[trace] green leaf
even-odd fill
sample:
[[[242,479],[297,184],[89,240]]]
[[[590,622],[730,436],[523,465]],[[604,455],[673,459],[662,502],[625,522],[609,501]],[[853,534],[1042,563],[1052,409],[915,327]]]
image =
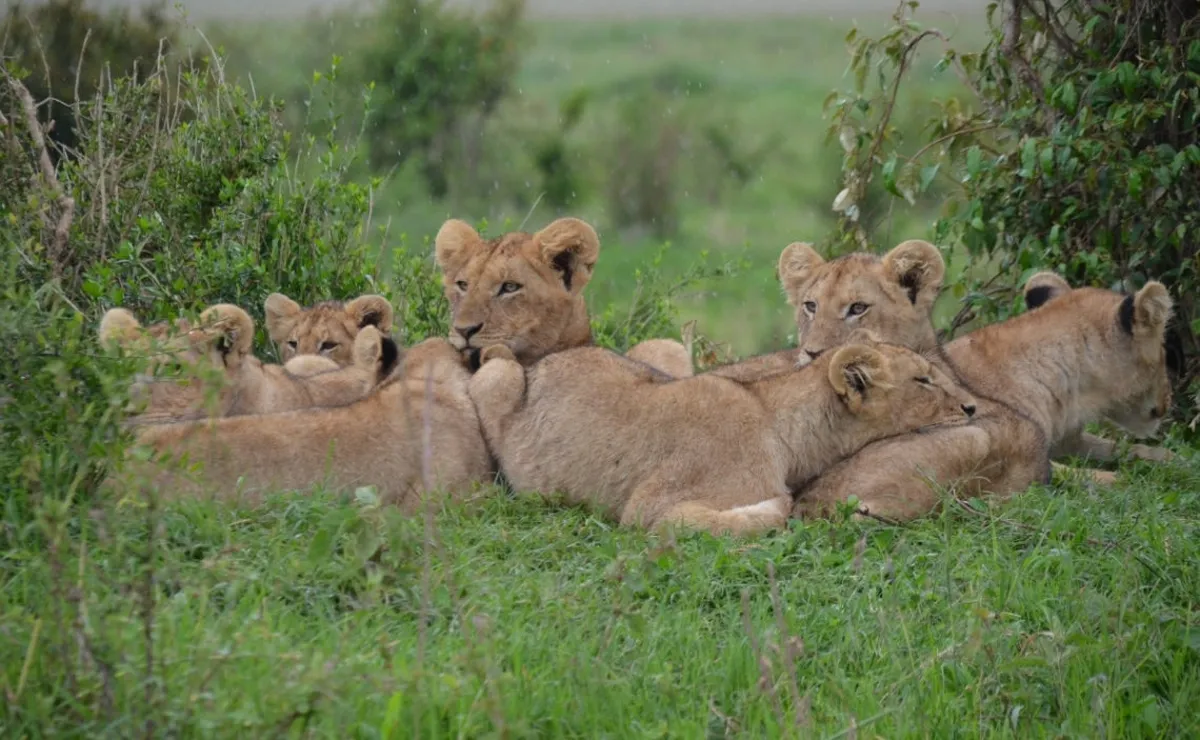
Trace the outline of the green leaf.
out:
[[[968,178],[972,180],[977,179],[981,169],[982,161],[982,150],[976,145],[972,145],[967,152],[966,162]]]
[[[1059,98],[1064,109],[1069,113],[1075,113],[1078,100],[1076,91],[1073,83],[1069,80],[1059,88]]]
[[[921,168],[919,181],[920,183],[920,192],[926,192],[935,178],[940,168],[940,164],[935,164]]]
[[[882,167],[881,172],[885,189],[890,193],[898,198],[902,196],[897,186],[896,177],[896,168],[899,162],[894,154]]]
[[[1140,199],[1144,189],[1143,176],[1141,170],[1135,169],[1129,172],[1128,183],[1128,191],[1130,198],[1136,200]]]
[[[310,567],[315,567],[326,563],[330,558],[332,552],[333,532],[330,527],[321,527],[312,538],[309,545],[307,556]]]
[[[1023,178],[1031,178],[1034,174],[1036,170],[1037,160],[1037,155],[1036,140],[1032,138],[1026,138],[1021,149],[1021,166],[1018,175]]]

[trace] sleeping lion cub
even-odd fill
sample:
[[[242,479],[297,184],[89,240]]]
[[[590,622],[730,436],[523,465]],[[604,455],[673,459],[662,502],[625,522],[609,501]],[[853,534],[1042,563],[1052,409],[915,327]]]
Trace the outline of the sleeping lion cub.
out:
[[[148,353],[146,370],[136,378],[132,391],[135,403],[143,407],[130,421],[135,425],[287,411],[296,409],[343,405],[364,397],[393,369],[398,360],[398,347],[370,325],[358,334],[353,345],[353,364],[341,369],[332,359],[316,356],[299,356],[283,366],[262,363],[251,352],[255,323],[243,309],[229,304],[219,304],[204,310],[196,327],[182,319],[175,322],[173,331],[166,321],[143,328],[131,312],[120,307],[109,310],[102,319],[99,330],[101,344],[123,346],[128,350]],[[164,363],[177,364],[181,377],[156,377],[156,368]]]
[[[1162,342],[1174,303],[1164,285],[1153,280],[1132,296],[1092,287],[1071,288],[1062,278],[1049,272],[1031,277],[1029,290],[1043,291],[1029,306],[1034,310],[972,332],[939,347],[935,361],[979,399],[979,412],[970,424],[923,434],[908,434],[871,444],[798,491],[794,515],[804,518],[828,515],[852,496],[858,498],[861,513],[905,521],[933,512],[941,502],[938,486],[954,486],[960,499],[990,495],[1004,498],[1050,478],[1050,457],[1089,445],[1082,433],[1085,425],[1105,418],[1136,436],[1152,436],[1170,407],[1171,389]]]
[[[792,502],[789,486],[799,484],[871,441],[915,429],[965,421],[974,413],[974,400],[916,352],[876,342],[863,331],[852,336],[852,343],[823,355],[808,365],[745,382],[709,375],[674,380],[647,365],[594,346],[553,353],[525,370],[503,346],[486,349],[468,387],[489,445],[514,489],[547,493],[563,492],[571,502],[591,504],[627,525],[657,527],[673,523],[715,533],[753,534],[785,525]]]

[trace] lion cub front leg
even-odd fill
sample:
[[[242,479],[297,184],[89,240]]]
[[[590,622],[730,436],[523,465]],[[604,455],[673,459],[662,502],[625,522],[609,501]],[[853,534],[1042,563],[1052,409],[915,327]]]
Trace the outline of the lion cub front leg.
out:
[[[1086,432],[1082,432],[1065,440],[1054,449],[1055,456],[1070,455],[1102,462],[1114,461],[1119,457],[1117,442]],[[1129,455],[1135,458],[1155,462],[1167,462],[1174,458],[1174,453],[1166,448],[1133,443],[1129,448]]]
[[[526,388],[525,370],[515,359],[510,350],[500,344],[483,350],[480,357],[481,367],[470,379],[468,386],[468,394],[472,401],[489,442],[498,442],[503,429],[503,421],[520,408],[524,401]]]
[[[992,446],[988,431],[972,425],[940,429],[926,434],[912,434],[871,444],[827,471],[800,493],[792,512],[793,517],[804,519],[832,516],[839,503],[848,501],[852,495],[858,499],[860,512],[899,521],[911,520],[932,512],[941,500],[937,487],[959,485],[972,493],[996,487],[997,471],[988,469],[987,460]],[[854,516],[855,520],[864,518],[861,513]]]

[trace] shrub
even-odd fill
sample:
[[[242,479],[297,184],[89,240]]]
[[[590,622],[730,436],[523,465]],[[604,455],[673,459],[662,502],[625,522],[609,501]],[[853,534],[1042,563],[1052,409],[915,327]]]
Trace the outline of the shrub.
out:
[[[336,139],[336,115],[328,139],[304,138],[292,159],[281,156],[289,143],[272,106],[224,79],[216,67],[170,72],[162,58],[146,75],[115,78],[78,107],[81,125],[73,157],[54,163],[33,95],[8,68],[0,68],[0,338],[12,354],[0,369],[0,572],[10,593],[1,606],[22,652],[6,646],[4,663],[21,671],[7,674],[8,699],[0,708],[0,724],[92,734],[125,722],[168,731],[190,722],[187,696],[170,686],[154,656],[156,602],[170,586],[159,581],[161,514],[156,491],[135,487],[100,494],[101,484],[120,468],[130,440],[123,419],[133,359],[99,350],[95,322],[109,305],[129,305],[145,319],[169,318],[218,301],[235,301],[258,315],[267,292],[280,289],[306,302],[378,289],[366,269],[376,238],[368,221],[373,185],[356,185],[343,179],[351,160]],[[89,547],[102,547],[117,566],[97,569],[86,566]],[[84,578],[97,571],[107,574],[99,583]]]
[[[1197,203],[1200,191],[1200,12],[1195,3],[1125,0],[1104,4],[1072,0],[1043,3],[1010,0],[988,6],[989,42],[978,54],[947,49],[940,66],[956,70],[972,92],[969,100],[945,100],[918,151],[906,156],[898,152],[890,123],[894,102],[918,48],[926,41],[945,38],[937,29],[923,29],[910,16],[917,3],[902,3],[894,28],[880,38],[855,40],[856,92],[835,98],[833,131],[841,136],[846,150],[842,232],[849,239],[866,241],[852,205],[876,175],[892,194],[911,200],[941,178],[954,188],[934,229],[940,243],[962,244],[971,256],[999,258],[1000,274],[976,276],[973,285],[957,287],[971,305],[959,318],[998,317],[1010,310],[1015,287],[1033,270],[1050,268],[1074,282],[1130,290],[1153,278],[1167,282],[1177,302],[1171,358],[1180,361],[1179,390],[1184,390],[1196,375],[1198,342]],[[873,68],[882,82],[879,94],[866,94],[864,82]]]
[[[178,26],[167,18],[164,1],[142,6],[139,16],[132,15],[127,7],[111,10],[104,14],[86,7],[85,0],[48,0],[28,9],[21,1],[10,4],[0,35],[0,56],[34,73],[25,82],[35,100],[46,101],[43,116],[54,123],[48,135],[59,145],[48,150],[53,159],[78,147],[77,127],[73,107],[74,100],[92,100],[104,79],[111,80],[154,68],[158,56],[174,47],[178,34]]]
[[[485,13],[477,16],[445,8],[440,2],[425,0],[384,0],[372,22],[387,33],[372,36],[363,49],[362,78],[375,84],[379,99],[369,122],[370,164],[378,171],[386,171],[415,157],[429,191],[437,199],[449,193],[450,149],[463,128],[473,120],[477,128],[482,126],[507,92],[519,65],[520,26],[525,0],[496,0]]]

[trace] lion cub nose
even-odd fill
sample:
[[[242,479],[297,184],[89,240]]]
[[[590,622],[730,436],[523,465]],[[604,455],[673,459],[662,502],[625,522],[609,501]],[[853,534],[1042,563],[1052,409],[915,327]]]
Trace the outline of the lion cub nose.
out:
[[[479,332],[482,327],[482,324],[476,324],[476,325],[465,327],[455,327],[455,331],[465,340],[470,340],[470,338]]]
[[[976,404],[962,404],[961,407],[964,413],[969,417],[973,417],[976,411]]]
[[[805,352],[808,356],[810,360],[816,360],[823,352],[823,350],[814,350],[806,349]]]

